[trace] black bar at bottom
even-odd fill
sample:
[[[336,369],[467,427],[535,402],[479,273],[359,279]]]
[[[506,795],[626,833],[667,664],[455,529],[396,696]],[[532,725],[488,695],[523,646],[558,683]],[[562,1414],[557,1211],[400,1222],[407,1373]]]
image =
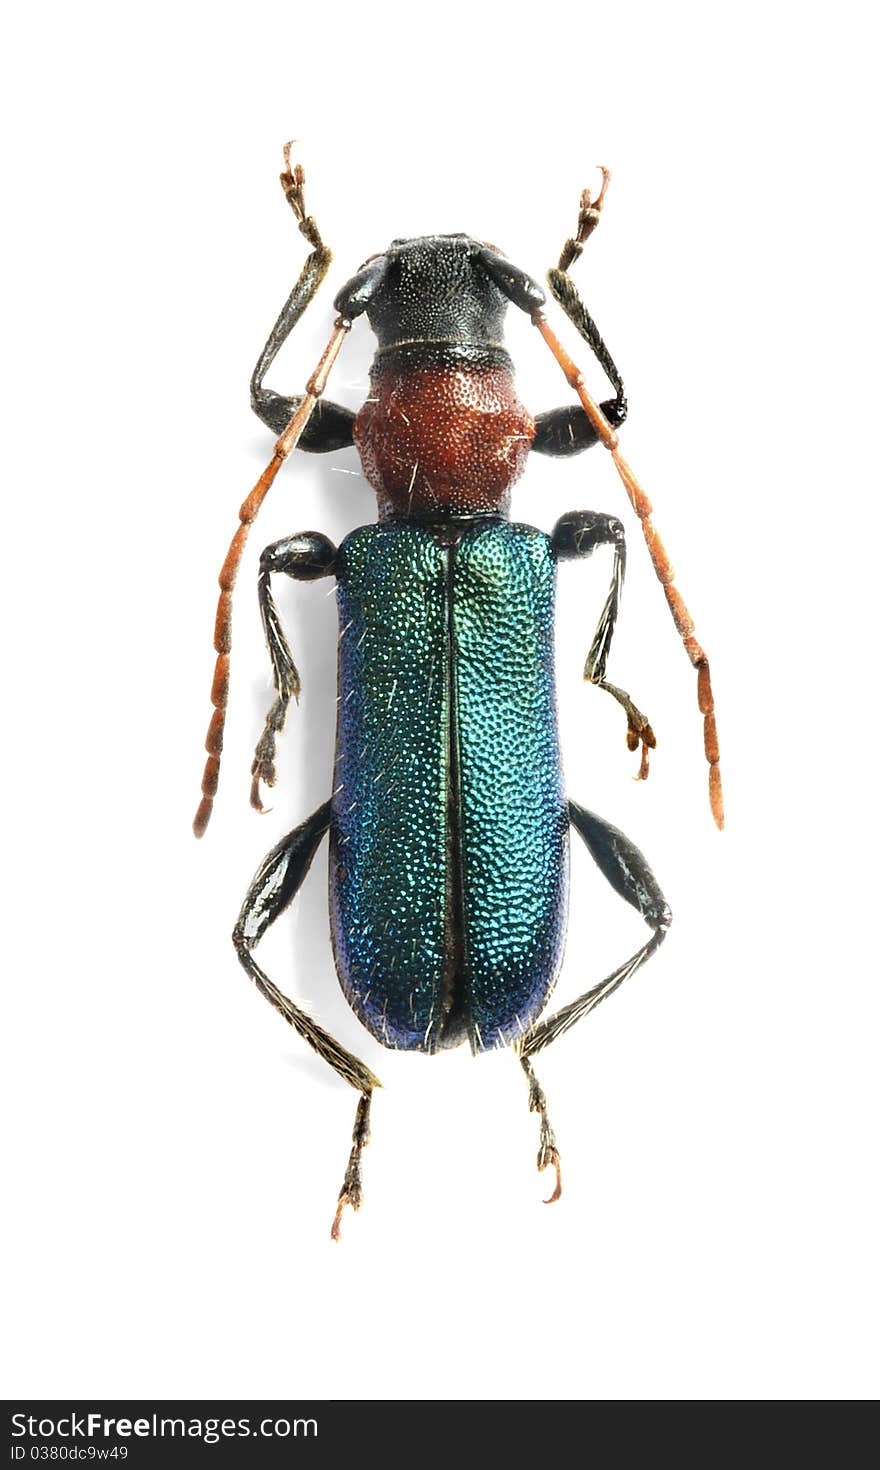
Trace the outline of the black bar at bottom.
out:
[[[491,1441],[493,1454],[546,1447],[548,1426],[558,1419],[559,1405],[474,1401],[222,1400],[94,1400],[4,1400],[5,1443],[0,1442],[0,1468],[43,1464],[55,1467],[107,1466],[109,1470],[159,1466],[213,1466],[217,1469],[283,1466],[295,1470],[328,1462],[357,1464],[360,1456],[374,1454],[380,1464],[394,1450],[418,1461],[426,1444],[437,1454],[461,1454],[475,1447],[474,1433]]]

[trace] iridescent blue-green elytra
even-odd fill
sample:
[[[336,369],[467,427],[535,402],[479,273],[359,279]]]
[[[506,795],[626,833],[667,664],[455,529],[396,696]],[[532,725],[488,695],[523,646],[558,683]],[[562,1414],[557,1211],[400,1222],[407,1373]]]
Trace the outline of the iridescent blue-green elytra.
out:
[[[560,964],[567,904],[568,812],[561,782],[553,677],[554,554],[543,532],[501,519],[483,518],[453,534],[393,519],[353,531],[340,547],[336,564],[340,621],[340,699],[331,828],[331,920],[337,968],[346,997],[367,1029],[388,1047],[431,1051],[467,1040],[476,1052],[511,1042],[526,1031],[545,1005]]]

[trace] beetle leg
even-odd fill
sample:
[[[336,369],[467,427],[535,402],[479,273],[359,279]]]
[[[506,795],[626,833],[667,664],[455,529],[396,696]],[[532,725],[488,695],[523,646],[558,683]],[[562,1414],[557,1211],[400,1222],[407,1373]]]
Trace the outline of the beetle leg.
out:
[[[332,259],[332,254],[323,241],[314,218],[306,214],[304,191],[305,176],[301,165],[291,165],[289,142],[284,149],[285,169],[281,176],[281,183],[287,200],[293,210],[300,231],[311,247],[311,251],[258,359],[251,379],[250,392],[252,409],[276,435],[282,434],[302,402],[302,397],[285,397],[263,386],[263,380],[283,344],[299,321],[321,285]],[[354,414],[330,401],[319,404],[303,432],[298,447],[312,452],[325,452],[351,445]]]
[[[531,312],[533,324],[538,328],[569,383],[576,391],[586,417],[611,454],[629,499],[641,523],[648,551],[688,657],[697,672],[698,707],[703,719],[704,749],[709,768],[709,797],[712,816],[719,829],[724,828],[724,809],[718,739],[708,656],[694,635],[694,622],[674,581],[674,575],[665,547],[652,522],[652,504],[619,449],[616,427],[625,419],[627,409],[625,391],[618,370],[568,274],[568,267],[580,252],[580,246],[595,225],[608,181],[607,171],[603,170],[603,188],[592,210],[595,218],[584,234],[580,224],[590,212],[589,200],[582,202],[577,239],[566,243],[557,268],[547,272],[551,292],[590,347],[617,392],[613,413],[609,413],[607,404],[598,405],[590,396],[583,375],[563,347],[538,307]],[[532,446],[549,453],[575,452],[595,440],[590,438],[575,410],[570,437],[570,451],[565,444],[565,424],[554,414],[542,416],[547,422],[540,425]]]
[[[575,236],[567,240],[560,255],[558,266],[559,271],[567,271],[580,256],[586,241],[598,225],[611,176],[610,170],[606,166],[599,165],[602,178],[601,190],[594,201],[588,188],[582,191],[580,202],[578,220]]]
[[[616,828],[572,802],[568,802],[571,824],[582,838],[598,866],[611,885],[639,913],[653,932],[650,939],[639,950],[602,982],[552,1016],[534,1025],[521,1040],[520,1056],[528,1059],[562,1035],[612,993],[644,963],[662,943],[671,923],[672,915],[664,896],[645,858],[636,846]]]
[[[626,563],[626,545],[623,524],[615,517],[595,512],[571,512],[559,520],[552,534],[551,543],[556,556],[561,560],[589,556],[596,546],[611,544],[614,555],[610,587],[585,664],[584,678],[610,694],[623,708],[627,716],[627,746],[632,752],[641,749],[641,759],[637,779],[645,779],[649,772],[649,750],[656,747],[656,738],[649,721],[626,691],[606,680],[605,676],[615,624],[618,616]]]
[[[341,1220],[346,1204],[356,1211],[360,1208],[362,1201],[362,1187],[360,1171],[362,1150],[370,1140],[369,1119],[372,1093],[366,1090],[359,1101],[352,1138],[352,1148],[342,1187],[338,1196],[337,1207],[331,1231],[331,1238],[338,1241],[340,1237]]]
[[[586,308],[568,271],[581,254],[585,242],[598,223],[610,176],[609,171],[602,167],[603,183],[595,202],[587,189],[582,193],[576,234],[564,244],[557,267],[548,272],[548,281],[552,294],[592,352],[615,390],[615,397],[602,402],[600,406],[606,420],[614,427],[619,427],[626,419],[628,407],[624,385],[619,371],[595,323]],[[578,453],[596,443],[601,436],[582,406],[571,405],[539,414],[536,418],[536,432],[532,447],[534,451],[554,456],[563,456]]]
[[[329,375],[351,323],[339,317],[323,354],[306,385],[306,392],[286,429],[276,442],[272,458],[239,510],[239,526],[232,539],[218,579],[221,590],[215,615],[214,644],[216,655],[211,697],[214,708],[205,741],[208,754],[202,777],[202,797],[193,822],[194,836],[203,837],[210,820],[218,785],[229,691],[229,672],[232,625],[232,594],[249,531],[281,466],[296,447],[322,395]]]
[[[564,457],[580,453],[599,441],[600,435],[580,405],[567,405],[535,415],[536,431],[531,446],[532,451],[554,457]],[[625,402],[621,413],[617,398],[603,400],[600,406],[605,417],[612,425],[617,426],[624,421],[626,414]]]
[[[330,804],[329,800],[299,827],[287,835],[264,859],[248,891],[233,934],[233,941],[240,963],[258,990],[313,1049],[341,1077],[362,1094],[357,1110],[353,1148],[343,1184],[333,1228],[333,1237],[338,1239],[341,1210],[347,1202],[357,1209],[361,1202],[360,1155],[368,1140],[369,1104],[372,1090],[382,1085],[366,1065],[348,1051],[277,988],[254,959],[253,952],[265,932],[291,902],[300,888],[330,821]]]
[[[520,1060],[529,1084],[529,1110],[539,1113],[541,1122],[540,1141],[537,1159],[537,1169],[541,1172],[551,1165],[555,1168],[556,1181],[554,1191],[545,1203],[554,1203],[561,1197],[562,1187],[561,1164],[554,1131],[549,1119],[545,1094],[534,1072],[531,1062],[527,1056],[521,1055]]]
[[[587,310],[569,273],[571,267],[580,257],[585,243],[599,222],[610,178],[610,172],[602,166],[603,180],[599,195],[593,200],[588,190],[584,190],[581,196],[576,236],[565,241],[557,266],[548,271],[547,280],[554,297],[591,350],[616,391],[616,409],[611,421],[617,424],[624,422],[627,412],[627,400],[621,375],[595,323]]]
[[[297,580],[314,580],[333,573],[337,548],[322,534],[307,532],[285,538],[265,548],[261,556],[258,589],[260,612],[273,671],[276,697],[267,715],[263,732],[257,744],[252,768],[251,805],[260,813],[264,810],[260,795],[260,782],[273,787],[276,780],[275,762],[276,737],[283,729],[291,698],[299,699],[300,679],[271,591],[272,573],[283,573]]]
[[[615,426],[621,425],[627,417],[628,403],[622,377],[596,325],[581,299],[574,283],[566,271],[551,268],[547,278],[552,294],[580,335],[590,348],[615,390],[615,398],[602,406],[606,418]],[[596,440],[590,439],[578,446],[583,448]],[[569,451],[557,449],[557,452],[578,452],[573,449]],[[545,448],[543,452],[554,452]]]

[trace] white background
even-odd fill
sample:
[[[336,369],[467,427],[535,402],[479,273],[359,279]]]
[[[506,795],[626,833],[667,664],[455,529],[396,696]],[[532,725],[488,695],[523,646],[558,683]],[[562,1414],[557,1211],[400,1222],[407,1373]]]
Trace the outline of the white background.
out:
[[[876,643],[876,181],[873,59],[863,4],[461,6],[84,4],[23,10],[9,22],[4,67],[4,722],[6,1208],[8,1395],[303,1396],[373,1398],[856,1398],[876,1393]],[[650,857],[677,917],[664,949],[621,993],[540,1060],[566,1169],[564,1200],[545,1210],[523,1080],[513,1058],[385,1054],[349,1014],[335,981],[327,933],[324,852],[295,907],[263,945],[267,969],[380,1074],[363,1209],[333,1247],[328,1232],[348,1148],[355,1099],[248,987],[227,938],[261,854],[329,794],[336,615],[324,585],[278,588],[305,683],[282,750],[276,809],[261,821],[246,806],[249,758],[270,691],[254,593],[258,549],[284,533],[314,527],[337,539],[375,513],[353,452],[286,465],[253,535],[238,585],[229,734],[217,818],[200,846],[190,837],[207,717],[216,575],[242,500],[272,449],[246,402],[249,370],[305,255],[276,180],[286,137],[308,170],[309,202],[337,256],[333,275],[270,378],[299,392],[328,333],[338,285],[393,236],[460,229],[494,241],[535,276],[554,260],[599,161],[615,171],[605,216],[576,274],[631,392],[623,449],[644,482],[714,671],[730,826],[720,837],[709,819],[694,683],[613,468],[601,449],[565,464],[535,458],[515,492],[513,515],[546,528],[571,507],[615,510],[628,526],[631,569],[611,670],[653,718],[661,742],[647,786],[634,785],[619,710],[579,676],[607,579],[603,558],[563,569],[560,608],[560,697],[569,792],[628,831]],[[591,986],[640,943],[644,929],[576,848],[571,931],[559,999]],[[522,395],[535,411],[569,400],[568,390],[533,329],[510,313]],[[329,394],[355,406],[365,394],[370,335],[361,323],[336,368]]]

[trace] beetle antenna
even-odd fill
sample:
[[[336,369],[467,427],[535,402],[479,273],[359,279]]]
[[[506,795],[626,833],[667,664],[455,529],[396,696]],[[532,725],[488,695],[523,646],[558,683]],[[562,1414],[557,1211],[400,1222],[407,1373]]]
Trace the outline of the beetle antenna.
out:
[[[231,634],[232,593],[245,544],[251,527],[281,465],[297,445],[324,389],[331,369],[352,323],[341,317],[335,322],[333,332],[314,372],[308,381],[305,394],[285,430],[276,443],[272,459],[239,510],[239,526],[231,541],[219,578],[220,591],[215,622],[214,647],[217,654],[211,692],[214,709],[205,742],[208,757],[205,764],[202,783],[203,795],[193,822],[193,833],[200,838],[207,828],[218,784],[228,693]]]
[[[725,825],[718,741],[709,663],[706,653],[694,635],[694,622],[674,582],[674,574],[665,547],[651,520],[652,506],[631,468],[620,453],[617,433],[587,390],[583,376],[553,332],[539,308],[532,313],[532,319],[560,366],[569,384],[576,392],[587,416],[606,448],[610,451],[632,506],[638,516],[655,572],[661,584],[675,624],[698,678],[697,694],[699,710],[703,717],[705,755],[709,765],[709,797],[712,816],[719,830]]]

